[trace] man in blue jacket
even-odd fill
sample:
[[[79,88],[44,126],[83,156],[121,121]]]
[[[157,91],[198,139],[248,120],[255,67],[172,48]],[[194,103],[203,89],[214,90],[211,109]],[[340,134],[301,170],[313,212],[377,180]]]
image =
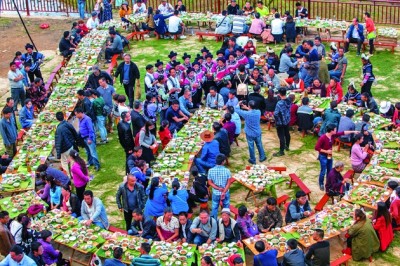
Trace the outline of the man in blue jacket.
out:
[[[361,46],[364,41],[365,37],[364,36],[364,29],[363,25],[359,24],[359,22],[358,18],[354,18],[352,24],[353,25],[350,25],[349,29],[346,35],[345,50],[345,52],[348,52],[350,43],[357,43],[357,56],[361,55],[360,54]]]

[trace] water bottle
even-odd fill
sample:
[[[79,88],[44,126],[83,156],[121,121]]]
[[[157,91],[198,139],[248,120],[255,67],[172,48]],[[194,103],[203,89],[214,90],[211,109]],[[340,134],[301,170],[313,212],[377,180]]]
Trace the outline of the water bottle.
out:
[[[173,135],[173,138],[176,139],[177,137],[177,132],[175,128]]]

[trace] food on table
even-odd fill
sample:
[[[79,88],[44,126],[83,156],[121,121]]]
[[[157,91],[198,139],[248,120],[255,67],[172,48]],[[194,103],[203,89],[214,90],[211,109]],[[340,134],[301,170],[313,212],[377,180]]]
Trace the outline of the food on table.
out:
[[[271,170],[266,167],[268,166],[262,165],[252,165],[249,170],[246,170],[240,171],[233,176],[236,179],[242,182],[251,186],[253,186],[257,189],[262,189],[267,185],[273,184],[275,180],[280,180],[284,177],[279,173],[274,170]]]

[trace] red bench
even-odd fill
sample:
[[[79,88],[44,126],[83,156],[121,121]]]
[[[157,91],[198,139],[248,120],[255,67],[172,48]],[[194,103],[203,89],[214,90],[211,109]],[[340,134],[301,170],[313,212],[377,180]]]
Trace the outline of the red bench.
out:
[[[351,169],[347,171],[343,176],[344,179],[349,178],[347,179],[351,179],[352,184],[354,184],[354,177],[355,173],[353,169]]]
[[[203,36],[211,37],[215,37],[216,38],[216,42],[224,40],[223,39],[224,35],[220,34],[217,34],[213,32],[196,32],[196,35],[199,36],[199,41],[202,41],[203,40]]]
[[[144,36],[145,34],[149,34],[149,31],[147,30],[143,31],[138,31],[132,32],[125,37],[129,40],[130,40],[134,38],[135,37],[138,42],[140,40],[144,41]]]
[[[389,47],[391,48],[391,52],[394,53],[396,46],[397,48],[397,43],[384,42],[376,41],[375,43],[374,41],[374,46],[383,47]],[[365,51],[365,47],[364,45],[364,49]]]
[[[338,146],[337,150],[339,153],[342,145],[343,147],[346,146],[350,148],[352,147],[352,142],[345,142],[341,140],[338,138],[335,139],[335,144],[339,145]]]
[[[286,194],[283,195],[277,198],[277,204],[280,208],[281,206],[281,205],[286,203],[289,198],[290,197]]]
[[[268,170],[273,170],[280,173],[280,174],[288,169],[284,166],[280,167],[281,166],[271,166],[266,168],[270,169]]]
[[[348,261],[352,259],[352,256],[347,254],[344,254],[343,256],[331,262],[330,263],[331,266],[339,266],[343,264],[347,266],[348,265]]]
[[[127,235],[127,231],[124,230],[110,225],[108,229],[108,231],[113,232],[117,232]]]
[[[324,195],[317,204],[314,209],[317,213],[317,211],[321,211],[328,201],[330,197],[331,199],[332,197],[332,204],[334,200],[334,198],[325,193]]]
[[[111,75],[115,66],[118,64],[117,60],[119,56],[120,58],[121,54],[117,54],[113,55],[113,56],[111,60],[111,63],[110,63],[108,68],[106,72]]]
[[[303,183],[303,182],[295,173],[291,173],[290,175],[289,173],[290,181],[289,188],[291,188],[293,182],[295,182],[300,189],[307,194],[309,201],[310,199],[311,190]]]

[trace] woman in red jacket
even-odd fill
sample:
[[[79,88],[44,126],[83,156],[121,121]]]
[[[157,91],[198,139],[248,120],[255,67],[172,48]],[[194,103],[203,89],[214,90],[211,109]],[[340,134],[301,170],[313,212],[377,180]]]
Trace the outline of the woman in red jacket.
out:
[[[159,136],[162,144],[162,148],[164,149],[170,141],[172,138],[171,131],[170,133],[169,127],[169,123],[167,120],[163,120],[161,123],[161,125],[159,131]]]
[[[339,81],[336,77],[332,77],[329,84],[327,88],[327,92],[326,97],[329,97],[333,100],[331,101],[335,100],[338,104],[339,103],[342,101],[343,97],[343,89]]]
[[[373,226],[376,231],[377,231],[379,239],[380,239],[380,249],[381,251],[385,251],[392,241],[394,236],[391,221],[391,217],[389,211],[388,211],[385,203],[383,202],[378,202],[377,207],[376,220],[375,218]]]
[[[400,191],[400,187],[397,187],[396,189],[396,193],[397,197],[392,202],[390,206],[390,213],[392,217],[392,227],[395,229],[400,228]]]
[[[370,13],[366,12],[364,13],[364,17],[366,24],[367,38],[369,41],[370,50],[369,48],[369,54],[372,55],[374,50],[374,40],[376,37],[376,29],[373,21],[371,18],[371,17]]]

